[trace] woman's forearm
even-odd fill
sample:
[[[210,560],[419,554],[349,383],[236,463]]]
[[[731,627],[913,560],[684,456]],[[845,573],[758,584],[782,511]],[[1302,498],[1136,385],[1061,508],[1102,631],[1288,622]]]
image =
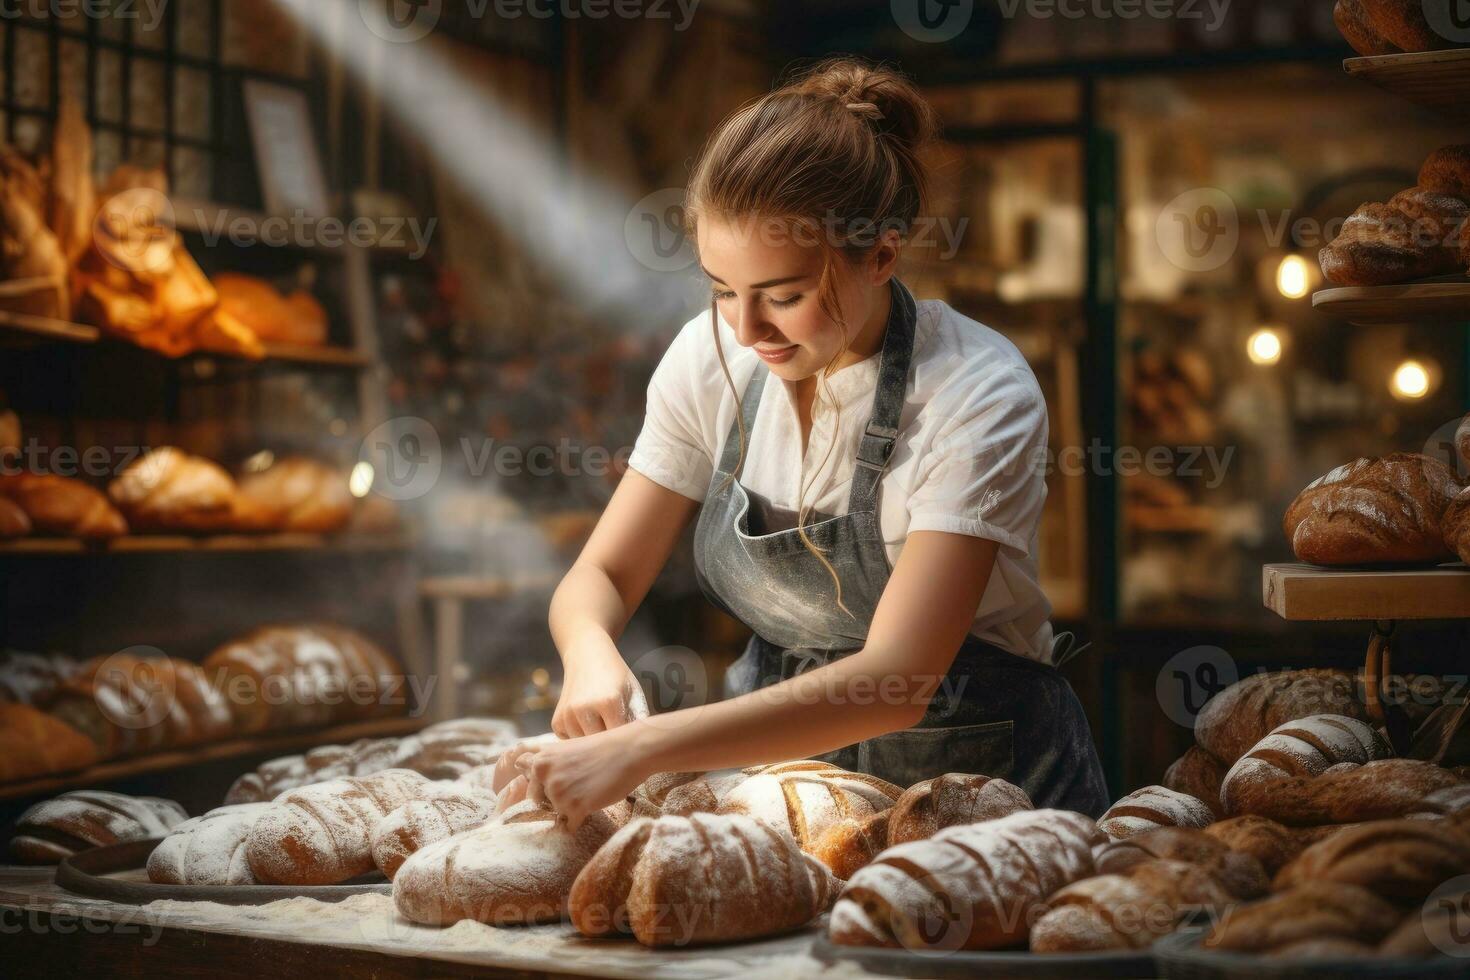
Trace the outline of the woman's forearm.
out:
[[[632,614],[608,574],[594,565],[579,562],[573,566],[563,578],[553,596],[550,606],[548,620],[554,642],[564,659],[570,651],[586,647],[581,641],[590,635],[615,641],[620,636]]]

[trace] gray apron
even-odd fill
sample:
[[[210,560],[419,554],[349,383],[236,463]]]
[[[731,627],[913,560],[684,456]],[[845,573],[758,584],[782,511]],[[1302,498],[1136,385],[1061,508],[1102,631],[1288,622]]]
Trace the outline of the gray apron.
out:
[[[842,600],[852,615],[839,608],[831,575],[793,529],[766,533],[766,502],[739,484],[739,426],[731,426],[697,524],[694,543],[696,571],[704,594],[755,633],[726,677],[726,696],[742,695],[860,650],[891,571],[879,524],[877,503],[880,481],[894,448],[907,387],[917,311],[910,292],[895,279],[892,283],[893,303],[880,358],[873,410],[858,451],[847,514],[806,525],[807,535],[825,554],[842,581]],[[1024,788],[1038,807],[1058,807],[1098,816],[1109,806],[1101,767],[1083,710],[1069,684],[1050,666],[1006,652],[970,635],[959,650],[953,665],[917,727],[867,740],[819,757],[848,769],[871,773],[902,787],[948,772],[980,773],[1006,779]],[[760,364],[742,396],[744,431],[752,433],[768,370]]]

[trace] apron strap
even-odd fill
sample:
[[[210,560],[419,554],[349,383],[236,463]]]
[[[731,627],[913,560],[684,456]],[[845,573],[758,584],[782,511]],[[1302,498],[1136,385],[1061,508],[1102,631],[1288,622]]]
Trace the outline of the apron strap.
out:
[[[753,430],[768,370],[764,363],[759,362],[741,397],[739,416],[732,422],[726,437],[719,466],[719,472],[738,478],[737,466],[741,465],[740,440],[742,420],[747,439]],[[750,449],[747,441],[746,450]]]
[[[876,510],[879,483],[894,450],[901,413],[904,405],[914,340],[917,313],[915,300],[906,287],[896,277],[891,280],[892,304],[881,354],[872,414],[862,437],[856,459],[848,509],[848,513],[871,512]]]

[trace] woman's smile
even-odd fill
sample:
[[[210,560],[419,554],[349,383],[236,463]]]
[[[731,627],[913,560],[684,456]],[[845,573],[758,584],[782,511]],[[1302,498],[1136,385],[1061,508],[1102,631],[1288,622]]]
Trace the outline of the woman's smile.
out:
[[[780,364],[789,361],[798,352],[798,345],[790,344],[783,346],[756,346],[752,348],[757,355],[769,364]]]

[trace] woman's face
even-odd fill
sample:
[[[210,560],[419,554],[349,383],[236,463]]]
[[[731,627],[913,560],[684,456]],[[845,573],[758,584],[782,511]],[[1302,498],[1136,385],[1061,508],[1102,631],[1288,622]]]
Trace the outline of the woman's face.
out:
[[[753,349],[777,376],[788,381],[801,381],[816,375],[851,341],[873,314],[873,290],[858,271],[839,261],[834,268],[838,305],[847,324],[846,331],[822,310],[817,295],[825,258],[820,248],[795,239],[788,226],[763,219],[725,219],[709,216],[698,221],[696,233],[702,268],[711,279],[715,304],[740,345]]]

